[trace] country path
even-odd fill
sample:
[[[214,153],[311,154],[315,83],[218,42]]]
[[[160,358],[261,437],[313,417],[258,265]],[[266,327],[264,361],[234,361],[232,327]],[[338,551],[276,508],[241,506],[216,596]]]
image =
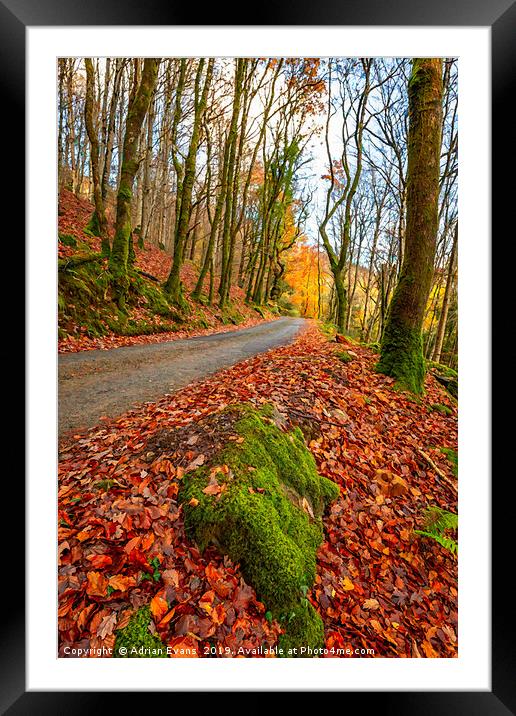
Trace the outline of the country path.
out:
[[[194,337],[161,343],[124,347],[107,350],[95,350],[59,355],[58,429],[60,438],[75,430],[81,430],[96,425],[101,416],[116,417],[136,404],[156,400],[163,396],[217,371],[275,347],[291,342],[306,320],[299,318],[280,318],[280,319],[237,331]]]

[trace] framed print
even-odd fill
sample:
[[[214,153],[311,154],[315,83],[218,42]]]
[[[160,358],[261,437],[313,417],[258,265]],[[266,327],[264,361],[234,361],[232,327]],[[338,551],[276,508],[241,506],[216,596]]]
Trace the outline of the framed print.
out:
[[[88,711],[120,692],[209,691],[342,691],[406,713],[515,713],[504,553],[511,483],[500,488],[491,550],[491,459],[510,444],[505,425],[490,438],[490,218],[505,217],[510,183],[499,182],[508,158],[506,99],[514,66],[514,6],[506,0],[487,7],[462,3],[387,7],[383,4],[303,6],[258,10],[254,25],[226,23],[209,9],[202,25],[191,25],[189,13],[151,3],[141,7],[2,0],[2,70],[9,138],[26,126],[26,175],[19,160],[8,171],[14,187],[26,186],[28,346],[27,361],[26,604],[15,598],[4,627],[2,707],[9,713]],[[501,336],[509,298],[493,302],[493,325]],[[510,287],[506,257],[496,273]]]

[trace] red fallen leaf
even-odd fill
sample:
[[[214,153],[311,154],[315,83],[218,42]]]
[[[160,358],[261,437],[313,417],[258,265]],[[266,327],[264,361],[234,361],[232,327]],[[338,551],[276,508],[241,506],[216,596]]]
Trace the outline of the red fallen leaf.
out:
[[[134,613],[134,611],[130,608],[123,611],[120,615],[117,624],[117,628],[118,630],[122,629],[129,624],[131,618]]]
[[[100,569],[107,566],[112,564],[112,558],[108,555],[102,554],[104,555],[89,555],[87,559],[91,562],[91,565],[97,569]]]
[[[91,596],[98,596],[102,597],[107,595],[108,580],[102,573],[94,571],[87,572],[87,582],[86,592]]]
[[[145,490],[146,487],[148,486],[152,479],[152,475],[149,475],[141,481],[138,487],[138,492],[139,494],[143,494]]]
[[[58,610],[58,616],[63,617],[67,615],[70,611],[74,602],[76,597],[75,593],[73,593],[65,600],[60,603]]]
[[[170,656],[172,658],[198,658],[199,655],[198,650],[199,648],[197,642],[192,637],[186,636],[181,636],[173,638],[168,644],[171,651]]]
[[[213,606],[213,601],[215,597],[215,592],[212,590],[205,592],[202,596],[199,601],[199,607],[209,614],[212,612]]]
[[[128,541],[126,545],[124,547],[124,551],[128,554],[134,549],[136,549],[140,544],[142,540],[143,539],[141,535],[135,537]]]
[[[241,616],[243,617],[238,617],[231,628],[232,632],[235,633],[239,629],[241,629],[245,632],[247,632],[249,628],[249,620],[245,617]]]
[[[167,601],[157,594],[150,602],[150,610],[156,621],[160,621],[165,614],[168,610],[168,605]]]
[[[137,549],[133,549],[129,554],[128,561],[133,565],[141,567],[148,571],[149,569],[148,561],[145,555],[141,550]]]
[[[179,572],[175,569],[169,569],[163,571],[161,575],[165,585],[170,585],[176,588],[179,586]]]
[[[112,589],[117,590],[123,592],[127,591],[129,588],[136,585],[136,578],[129,576],[115,575],[109,578],[109,585]]]
[[[96,606],[93,602],[81,610],[81,611],[77,620],[77,625],[80,631],[84,630],[88,622],[90,615],[92,611]]]
[[[232,590],[232,586],[226,581],[222,577],[216,568],[210,563],[205,567],[205,574],[210,585],[221,598],[226,598]]]
[[[214,624],[218,626],[224,623],[226,617],[226,613],[223,604],[218,604],[211,612],[210,616]]]
[[[248,609],[249,605],[255,598],[255,594],[253,589],[242,581],[236,590],[233,599],[233,603],[236,609],[240,611],[244,611]]]
[[[167,625],[174,615],[176,610],[175,608],[172,608],[161,620],[158,624],[158,628],[162,628]]]
[[[95,613],[91,620],[89,625],[90,631],[92,635],[96,635],[98,629],[104,618],[111,613],[106,609],[102,609]]]
[[[141,549],[146,552],[152,545],[154,543],[155,537],[154,533],[150,532],[145,535],[145,536],[142,541]]]
[[[166,474],[167,476],[172,477],[175,473],[175,468],[173,464],[170,460],[166,459],[158,459],[151,465],[151,469],[155,474],[162,473]]]
[[[93,536],[92,533],[92,528],[93,527],[89,526],[79,532],[78,532],[76,536],[79,541],[82,542],[86,541],[88,539]]]

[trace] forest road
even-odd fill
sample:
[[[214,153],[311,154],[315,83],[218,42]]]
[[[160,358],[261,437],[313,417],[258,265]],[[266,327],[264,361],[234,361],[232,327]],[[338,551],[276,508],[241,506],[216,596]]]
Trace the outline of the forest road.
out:
[[[123,347],[107,350],[91,350],[78,353],[60,354],[59,359],[58,426],[59,438],[64,438],[72,431],[81,431],[97,424],[101,416],[116,417],[139,403],[154,401],[197,380],[265,351],[291,342],[305,322],[303,318],[281,318],[245,329],[160,343]]]

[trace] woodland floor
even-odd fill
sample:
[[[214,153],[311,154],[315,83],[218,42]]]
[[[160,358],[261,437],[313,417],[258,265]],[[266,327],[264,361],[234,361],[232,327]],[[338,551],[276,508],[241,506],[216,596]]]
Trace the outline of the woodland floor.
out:
[[[273,349],[128,413],[66,442],[59,452],[59,640],[61,656],[66,646],[85,648],[114,647],[115,631],[128,623],[131,613],[149,602],[156,632],[174,650],[189,648],[202,658],[210,645],[250,649],[276,644],[281,627],[266,618],[266,608],[241,578],[238,567],[211,547],[202,555],[185,536],[182,513],[176,499],[181,479],[204,460],[195,444],[182,455],[156,449],[161,431],[190,424],[235,402],[274,403],[290,424],[302,427],[321,474],[337,482],[342,492],[324,519],[325,541],[319,551],[316,583],[307,595],[325,623],[326,648],[343,649],[373,649],[375,657],[457,657],[457,560],[437,544],[415,535],[427,507],[435,505],[456,512],[456,484],[451,465],[440,448],[457,448],[457,412],[455,404],[431,375],[426,378],[426,393],[420,401],[394,390],[392,380],[373,371],[377,356],[369,349],[355,345],[345,346],[353,360],[345,364],[335,355],[342,347],[326,340],[314,323],[309,323],[292,344]],[[396,497],[384,497],[374,479],[377,469],[386,469],[405,480],[407,492]],[[444,414],[432,408],[433,403],[448,405],[451,414]],[[434,462],[432,467],[421,450]]]
[[[228,333],[220,333],[151,345],[140,345],[104,351],[84,351],[59,356],[59,429],[60,437],[71,431],[76,431],[95,425],[101,417],[115,417],[139,402],[155,400],[163,395],[183,387],[214,372],[269,349],[290,342],[304,323],[304,319],[281,318],[274,321]]]

